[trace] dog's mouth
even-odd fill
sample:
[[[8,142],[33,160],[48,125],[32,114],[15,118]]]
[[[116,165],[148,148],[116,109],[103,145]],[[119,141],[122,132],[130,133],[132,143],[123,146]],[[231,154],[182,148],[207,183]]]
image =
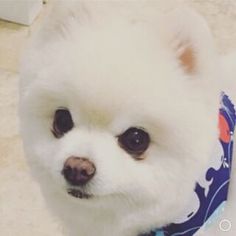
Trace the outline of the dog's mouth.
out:
[[[92,197],[92,195],[78,189],[75,189],[71,188],[67,190],[68,194],[76,198],[84,199],[88,199]]]

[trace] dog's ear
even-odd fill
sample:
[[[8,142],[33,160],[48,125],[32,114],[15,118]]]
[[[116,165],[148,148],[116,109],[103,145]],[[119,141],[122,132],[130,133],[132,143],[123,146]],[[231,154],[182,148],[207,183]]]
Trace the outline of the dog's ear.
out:
[[[84,24],[87,20],[88,22],[89,14],[83,2],[73,1],[55,0],[51,0],[48,4],[47,8],[45,9],[44,16],[42,19],[38,21],[31,33],[31,38],[41,46],[45,46],[45,42],[55,41],[61,38],[65,38],[69,35],[69,31],[70,25],[74,22]]]
[[[192,75],[198,75],[198,74],[212,71],[215,64],[215,49],[212,36],[210,31],[203,17],[198,14],[192,10],[188,8],[184,7],[176,10],[173,10],[165,16],[162,20],[162,25],[161,34],[164,35],[163,41],[166,47],[170,48],[177,60],[179,64],[187,74]]]

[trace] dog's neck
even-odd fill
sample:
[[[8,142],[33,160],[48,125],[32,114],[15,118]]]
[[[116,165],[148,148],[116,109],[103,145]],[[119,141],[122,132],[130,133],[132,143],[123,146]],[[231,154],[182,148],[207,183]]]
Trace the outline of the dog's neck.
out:
[[[234,106],[226,94],[222,93],[219,114],[219,128],[220,134],[218,143],[220,152],[213,156],[212,159],[202,177],[196,184],[193,194],[193,199],[199,199],[191,202],[192,205],[189,210],[189,214],[185,217],[160,229],[155,230],[148,233],[139,236],[181,236],[179,235],[192,236],[200,229],[206,226],[223,211],[228,197],[228,191],[232,166],[233,150],[233,136],[235,128],[236,118],[236,114]],[[193,206],[194,203],[197,206]]]

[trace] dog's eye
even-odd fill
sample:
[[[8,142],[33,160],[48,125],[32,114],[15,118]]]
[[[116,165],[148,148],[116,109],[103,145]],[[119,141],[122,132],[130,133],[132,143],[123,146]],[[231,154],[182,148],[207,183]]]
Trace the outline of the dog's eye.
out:
[[[54,114],[53,129],[52,131],[55,137],[60,138],[64,134],[72,129],[74,125],[71,114],[70,114],[69,110],[62,108],[61,109],[57,109]]]
[[[140,128],[132,127],[128,129],[124,132],[124,133],[118,136],[118,140],[119,144],[126,152],[137,157],[144,153],[147,149],[149,146],[150,142],[150,138],[149,134],[142,129]]]

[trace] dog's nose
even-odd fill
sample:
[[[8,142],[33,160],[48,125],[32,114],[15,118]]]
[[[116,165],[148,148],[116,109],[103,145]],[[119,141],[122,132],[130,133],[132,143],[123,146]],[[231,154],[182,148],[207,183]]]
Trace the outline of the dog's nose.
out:
[[[63,170],[62,171],[62,175],[63,173],[64,177],[68,183],[74,186],[80,186],[84,185],[90,180],[91,180],[94,175],[96,171],[96,168],[94,164],[89,160],[85,158],[75,157],[69,157],[64,164]]]

